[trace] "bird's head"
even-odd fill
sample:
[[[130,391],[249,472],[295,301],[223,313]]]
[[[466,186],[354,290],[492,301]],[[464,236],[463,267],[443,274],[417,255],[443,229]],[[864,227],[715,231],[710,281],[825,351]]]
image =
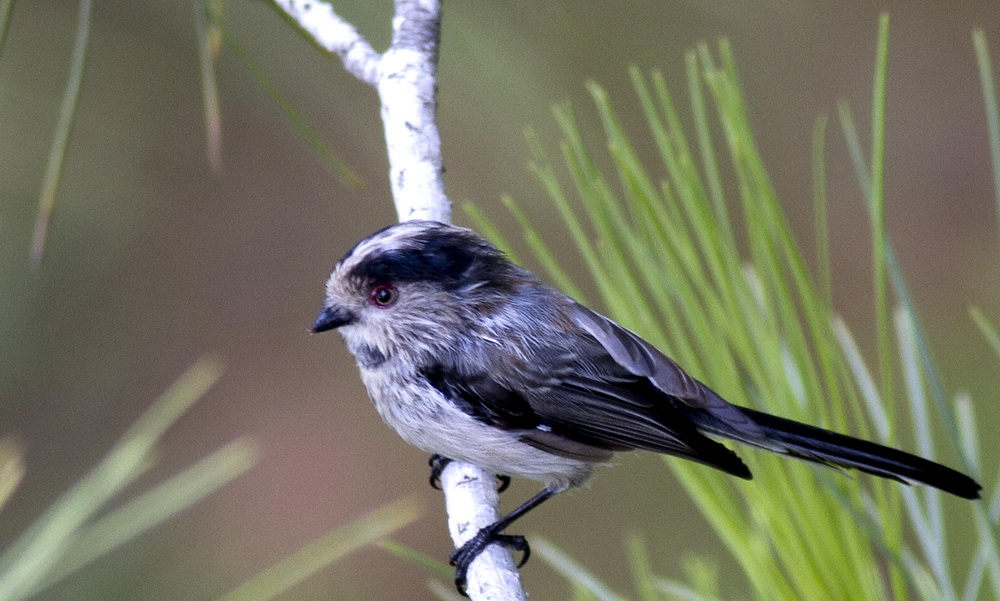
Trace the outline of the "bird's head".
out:
[[[407,221],[381,230],[358,243],[336,265],[327,282],[324,307],[312,327],[314,334],[338,328],[356,356],[364,363],[364,352],[387,357],[406,349],[416,352],[431,352],[448,337],[466,331],[471,320],[496,308],[518,283],[521,271],[508,261],[498,249],[470,230],[432,221]]]

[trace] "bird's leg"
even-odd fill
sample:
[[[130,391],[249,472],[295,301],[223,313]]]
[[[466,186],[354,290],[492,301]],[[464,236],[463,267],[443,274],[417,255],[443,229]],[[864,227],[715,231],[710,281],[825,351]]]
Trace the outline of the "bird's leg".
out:
[[[468,569],[477,556],[494,542],[523,553],[522,560],[517,564],[518,569],[527,562],[530,556],[530,547],[527,541],[523,536],[506,534],[502,532],[516,520],[528,512],[556,494],[557,490],[546,488],[539,493],[501,519],[481,529],[469,540],[450,555],[450,564],[456,567],[455,584],[459,593],[467,597],[466,590]]]
[[[428,464],[431,468],[429,480],[430,486],[436,490],[441,490],[440,476],[445,467],[453,461],[451,459],[438,454],[432,454],[429,459]],[[511,477],[506,475],[498,475],[496,477],[498,481],[497,492],[502,493],[508,488],[511,482]]]

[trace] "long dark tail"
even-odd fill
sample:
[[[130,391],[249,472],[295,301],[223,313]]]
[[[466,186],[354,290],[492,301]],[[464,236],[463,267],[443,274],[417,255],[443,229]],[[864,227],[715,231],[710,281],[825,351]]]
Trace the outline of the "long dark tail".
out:
[[[914,455],[888,447],[746,408],[740,407],[741,411],[765,430],[766,441],[752,441],[734,432],[715,432],[724,436],[787,454],[794,457],[819,463],[857,469],[874,475],[907,483],[917,482],[934,487],[963,498],[974,499],[979,498],[981,487],[974,479],[960,472]]]

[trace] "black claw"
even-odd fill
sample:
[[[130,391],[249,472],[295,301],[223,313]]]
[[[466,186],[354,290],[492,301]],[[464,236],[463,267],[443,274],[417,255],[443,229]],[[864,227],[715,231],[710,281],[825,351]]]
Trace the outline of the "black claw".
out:
[[[464,596],[468,596],[466,592],[468,570],[474,560],[491,544],[496,543],[524,554],[516,567],[521,568],[528,560],[530,556],[530,547],[525,537],[518,535],[510,535],[502,533],[502,529],[489,526],[482,529],[471,539],[450,555],[449,559],[451,565],[456,567],[455,584],[459,593]]]
[[[432,454],[428,460],[428,464],[431,468],[429,483],[432,488],[436,490],[442,490],[441,486],[440,477],[442,472],[447,465],[453,460],[438,454]],[[510,485],[511,481],[511,477],[506,475],[495,475],[498,481],[497,492],[502,494]]]
[[[433,454],[429,459],[428,464],[431,468],[431,471],[429,479],[430,486],[436,490],[442,490],[441,487],[440,477],[442,472],[447,465],[453,461],[451,459],[438,454]]]
[[[517,569],[523,567],[528,561],[531,555],[531,551],[530,546],[524,536],[516,535],[505,535],[505,545],[517,551],[522,553],[522,557],[520,561],[517,565]]]

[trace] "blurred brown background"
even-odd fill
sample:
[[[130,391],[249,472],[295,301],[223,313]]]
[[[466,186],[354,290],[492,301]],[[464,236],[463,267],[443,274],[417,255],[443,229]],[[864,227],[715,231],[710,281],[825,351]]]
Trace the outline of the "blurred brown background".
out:
[[[216,175],[207,167],[192,6],[184,2],[109,0],[96,3],[84,84],[45,262],[34,271],[27,260],[40,183],[65,80],[77,13],[74,1],[35,0],[16,4],[0,72],[0,435],[16,435],[27,446],[28,478],[0,519],[0,542],[10,540],[39,510],[94,463],[160,391],[204,352],[216,352],[228,365],[222,381],[168,434],[158,476],[172,472],[238,435],[251,434],[265,455],[253,472],[152,534],[43,596],[47,599],[201,599],[216,596],[314,537],[399,497],[416,494],[427,509],[424,520],[400,534],[400,540],[443,561],[449,553],[441,497],[426,485],[425,456],[397,439],[372,410],[349,357],[337,336],[310,337],[307,330],[320,306],[323,282],[334,261],[359,238],[394,220],[376,94],[302,39],[264,2],[228,2],[226,23],[323,139],[362,176],[366,190],[353,192],[334,179],[231,52],[226,49],[218,66],[224,124],[224,170]],[[998,363],[967,317],[968,306],[980,305],[995,322],[1000,316],[1000,251],[985,121],[970,37],[973,26],[984,27],[1000,63],[1000,24],[995,1],[937,2],[646,1],[448,2],[445,7],[439,108],[449,194],[456,203],[473,201],[518,238],[498,199],[507,192],[523,203],[557,244],[567,237],[525,166],[529,156],[522,129],[531,124],[556,152],[550,106],[567,98],[597,140],[585,80],[607,86],[629,128],[643,130],[625,67],[661,68],[684,103],[683,51],[699,41],[730,37],[765,160],[802,244],[812,246],[810,137],[814,118],[848,99],[866,136],[878,11],[891,13],[886,210],[890,229],[951,391],[971,390],[985,434],[997,418]],[[721,546],[656,457],[635,455],[599,475],[588,491],[566,495],[525,520],[518,530],[545,535],[624,593],[632,594],[622,540],[627,528],[647,533],[657,572],[678,578],[683,554],[721,555]],[[828,140],[830,208],[837,306],[870,351],[871,305],[867,218],[835,119]],[[378,550],[365,550],[296,588],[288,599],[426,599],[426,573]],[[382,51],[389,40],[390,1],[336,0],[333,4]],[[537,559],[523,571],[538,599],[568,598],[567,588]],[[534,483],[517,483],[505,497],[508,506],[534,492]],[[725,591],[739,596],[740,581],[724,572]],[[456,206],[456,222],[469,223]]]

